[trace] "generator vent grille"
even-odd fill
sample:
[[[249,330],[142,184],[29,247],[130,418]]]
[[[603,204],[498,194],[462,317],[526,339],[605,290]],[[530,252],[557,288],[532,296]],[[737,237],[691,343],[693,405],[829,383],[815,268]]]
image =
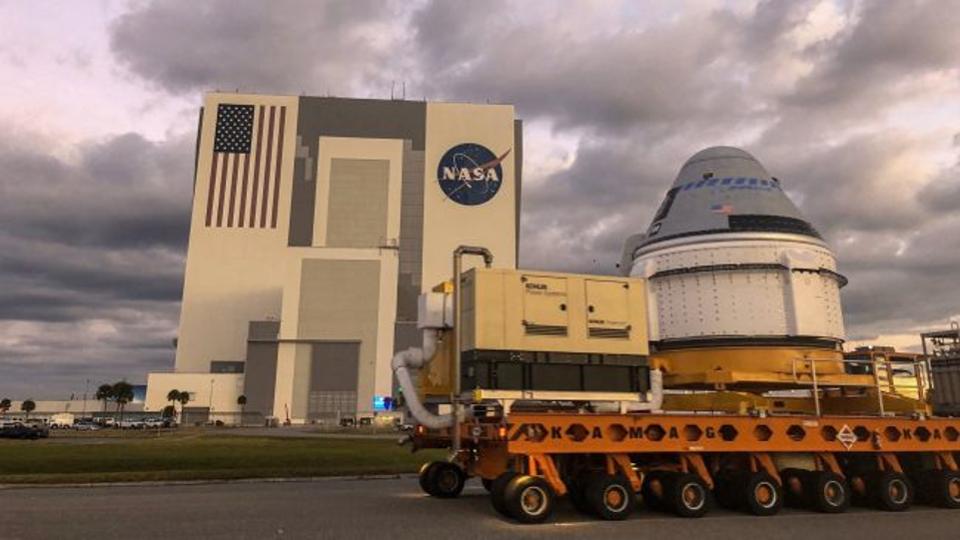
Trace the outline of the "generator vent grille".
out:
[[[567,327],[559,325],[543,325],[526,323],[524,326],[526,335],[549,336],[567,336]]]
[[[600,328],[590,327],[588,330],[588,334],[590,338],[612,339],[629,339],[630,335],[629,329],[625,328]]]

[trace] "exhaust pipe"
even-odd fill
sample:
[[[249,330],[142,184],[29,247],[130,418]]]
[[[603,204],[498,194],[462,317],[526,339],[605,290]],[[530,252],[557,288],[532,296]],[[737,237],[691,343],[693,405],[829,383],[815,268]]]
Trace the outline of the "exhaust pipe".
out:
[[[411,348],[398,352],[392,360],[392,368],[403,391],[407,407],[416,420],[421,424],[431,429],[440,429],[454,426],[455,415],[451,414],[445,415],[436,415],[427,410],[421,402],[416,387],[413,382],[410,370],[415,369],[420,369],[432,359],[436,352],[438,337],[438,330],[428,328],[423,330],[423,344],[421,348]]]

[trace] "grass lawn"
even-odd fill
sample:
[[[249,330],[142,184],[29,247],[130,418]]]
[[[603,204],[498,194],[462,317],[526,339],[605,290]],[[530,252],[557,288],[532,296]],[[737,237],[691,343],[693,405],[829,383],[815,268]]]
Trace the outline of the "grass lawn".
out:
[[[81,440],[0,441],[0,484],[67,483],[292,477],[409,473],[416,472],[423,462],[442,458],[444,454],[438,451],[424,451],[412,454],[409,447],[399,448],[394,441],[378,439],[294,438],[233,436],[194,431],[164,437],[104,438],[85,437]]]

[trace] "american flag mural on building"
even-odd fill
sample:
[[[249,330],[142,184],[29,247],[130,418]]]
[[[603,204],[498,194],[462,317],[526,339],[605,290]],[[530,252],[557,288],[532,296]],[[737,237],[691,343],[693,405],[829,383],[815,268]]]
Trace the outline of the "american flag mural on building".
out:
[[[218,104],[217,114],[209,177],[205,221],[206,227],[276,228],[277,224],[286,111],[284,106],[238,104]]]

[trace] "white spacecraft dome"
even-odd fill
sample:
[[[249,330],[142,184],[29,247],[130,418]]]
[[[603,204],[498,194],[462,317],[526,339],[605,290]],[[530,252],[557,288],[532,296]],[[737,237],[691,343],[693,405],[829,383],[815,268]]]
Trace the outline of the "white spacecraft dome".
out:
[[[648,279],[649,336],[659,346],[678,346],[704,340],[715,342],[802,342],[830,348],[845,339],[839,290],[847,280],[838,273],[834,254],[785,193],[782,186],[752,155],[736,147],[716,146],[698,152],[685,162],[645,233],[630,236],[625,243],[622,262],[623,273]]]
[[[779,180],[771,176],[753,156],[741,149],[725,146],[718,146],[701,150],[686,161],[661,204],[639,247],[670,239],[694,235],[735,232],[766,232],[794,234],[820,239],[820,235],[803,217],[799,210],[787,196]]]

